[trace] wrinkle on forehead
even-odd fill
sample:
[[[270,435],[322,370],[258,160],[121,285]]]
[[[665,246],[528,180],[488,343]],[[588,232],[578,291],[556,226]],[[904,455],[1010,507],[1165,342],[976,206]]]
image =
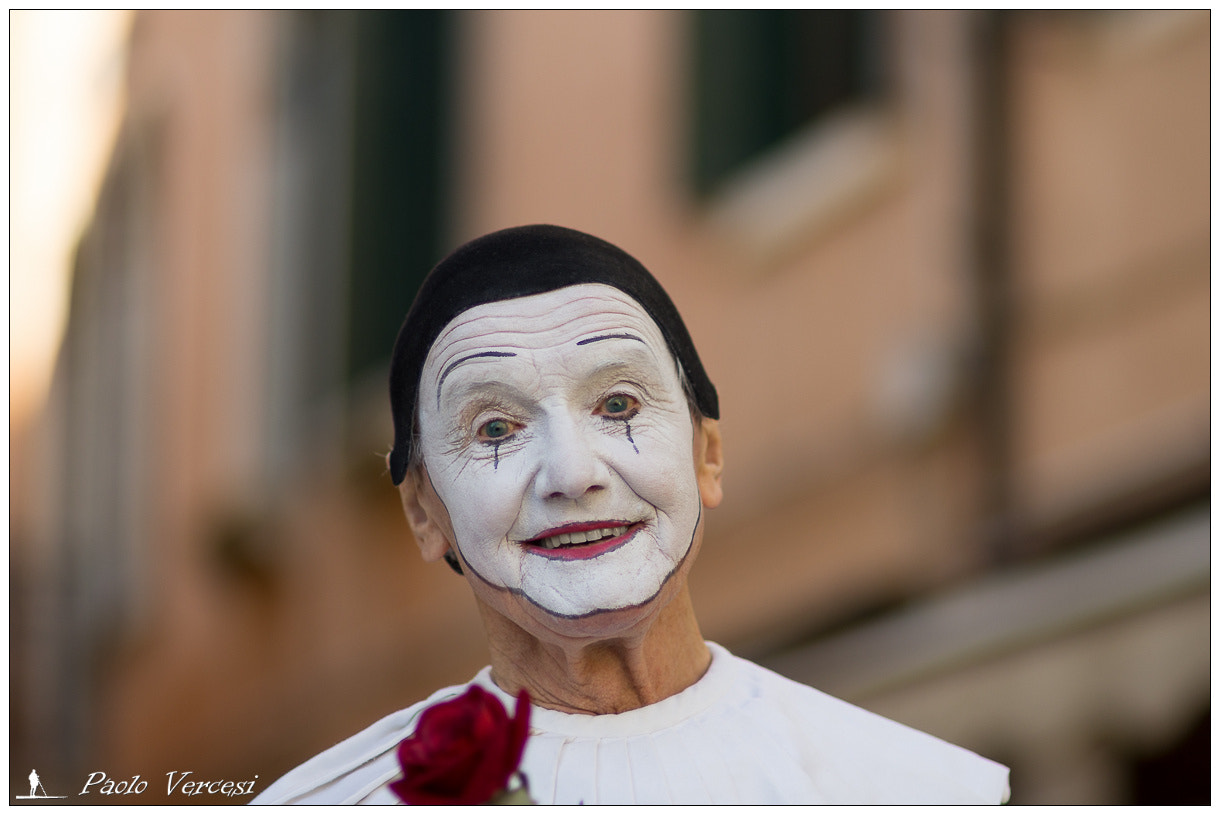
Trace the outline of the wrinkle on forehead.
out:
[[[636,301],[617,289],[603,284],[581,284],[550,292],[477,306],[455,317],[438,336],[429,352],[424,369],[424,379],[439,392],[440,380],[463,356],[490,349],[501,351],[526,351],[558,345],[583,335],[601,333],[620,334],[625,330],[633,330],[639,333],[646,346],[661,345],[652,352],[669,349],[658,326]]]
[[[437,336],[433,343],[434,348],[448,341],[448,336],[471,322],[483,319],[498,320],[526,319],[554,314],[557,310],[574,308],[590,301],[598,304],[608,313],[638,314],[651,322],[651,318],[633,298],[616,288],[603,284],[579,284],[539,294],[481,304],[471,308],[454,317]]]

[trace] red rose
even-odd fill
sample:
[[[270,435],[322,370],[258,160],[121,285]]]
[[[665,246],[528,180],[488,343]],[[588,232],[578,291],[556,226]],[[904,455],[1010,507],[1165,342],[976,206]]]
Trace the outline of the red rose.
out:
[[[511,719],[496,696],[477,685],[473,685],[461,696],[435,705],[423,711],[414,734],[398,744],[397,753],[404,777],[390,784],[391,789],[406,803],[417,805],[453,804],[458,805],[484,804],[506,789],[521,760],[527,735],[530,710],[528,694],[523,688],[517,698],[515,716]]]

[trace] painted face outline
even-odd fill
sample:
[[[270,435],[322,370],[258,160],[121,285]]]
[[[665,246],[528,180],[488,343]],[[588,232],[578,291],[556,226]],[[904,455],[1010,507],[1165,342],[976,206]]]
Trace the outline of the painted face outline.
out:
[[[431,486],[448,514],[454,541],[469,571],[486,585],[518,595],[549,614],[570,619],[646,604],[656,596],[690,553],[703,509],[691,455],[692,421],[674,360],[657,325],[632,298],[608,285],[582,284],[538,295],[479,306],[456,317],[435,340],[420,379],[421,450]],[[574,533],[575,546],[547,549],[542,541]],[[581,534],[595,539],[580,545]]]

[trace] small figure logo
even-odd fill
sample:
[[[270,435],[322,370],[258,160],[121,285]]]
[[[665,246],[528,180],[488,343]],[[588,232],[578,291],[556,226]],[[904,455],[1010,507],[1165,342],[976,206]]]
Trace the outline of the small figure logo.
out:
[[[64,798],[67,796],[56,796],[48,795],[40,780],[36,770],[32,770],[29,775],[30,793],[28,796],[16,796],[18,800],[39,799],[57,799]],[[41,794],[38,793],[41,789]]]

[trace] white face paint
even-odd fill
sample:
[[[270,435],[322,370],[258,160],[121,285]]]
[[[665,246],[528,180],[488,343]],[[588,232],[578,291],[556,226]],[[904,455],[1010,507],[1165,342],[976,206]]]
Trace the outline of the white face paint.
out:
[[[633,299],[611,286],[584,284],[547,293],[474,307],[455,318],[434,341],[420,379],[419,406],[423,457],[432,485],[448,512],[459,551],[479,580],[521,595],[551,614],[571,618],[640,605],[655,597],[689,552],[700,517],[701,503],[692,456],[692,421],[672,356],[657,325]]]

